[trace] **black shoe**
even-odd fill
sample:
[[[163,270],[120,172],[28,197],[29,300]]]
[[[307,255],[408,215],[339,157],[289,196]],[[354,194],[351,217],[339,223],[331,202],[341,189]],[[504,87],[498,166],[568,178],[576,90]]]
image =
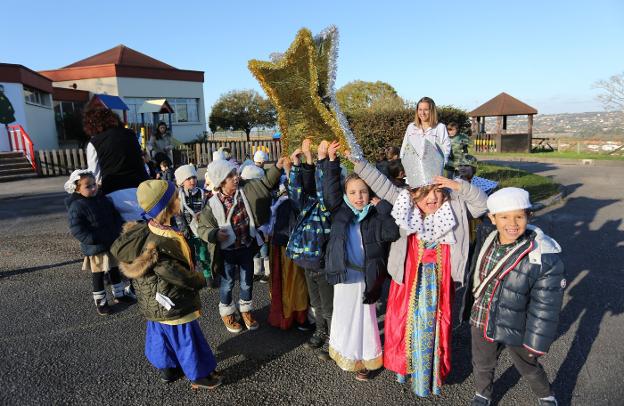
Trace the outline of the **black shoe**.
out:
[[[324,339],[325,334],[322,331],[316,330],[312,337],[304,344],[304,347],[308,349],[314,349],[318,348],[322,346],[325,340]]]
[[[109,303],[104,303],[104,304],[96,306],[96,310],[99,315],[109,315],[113,313],[113,312],[112,308],[107,304]]]
[[[212,276],[211,276],[206,279],[207,283],[207,286],[212,289],[217,288],[218,286],[216,282]]]
[[[166,383],[170,383],[174,382],[184,376],[183,371],[178,367],[174,368],[169,368],[159,369],[161,382]]]
[[[315,328],[315,324],[311,324],[307,319],[303,322],[305,323],[299,324],[297,325],[297,329],[301,331],[309,331]]]
[[[119,303],[128,304],[132,304],[136,303],[136,298],[130,296],[124,295],[125,296],[115,297],[113,300],[115,304],[121,304]]]
[[[222,378],[218,373],[212,372],[208,377],[202,378],[192,382],[191,386],[192,390],[207,389],[211,390],[216,388],[222,384]]]
[[[480,395],[477,394],[476,393],[471,402],[471,406],[489,406],[490,404],[490,400]]]
[[[331,359],[330,355],[329,354],[329,338],[327,335],[322,346],[319,350],[317,356],[320,360],[325,361],[327,361]]]
[[[259,282],[264,284],[268,283],[270,278],[269,275],[261,275],[259,281]]]
[[[541,406],[558,406],[558,403],[554,396],[551,398],[539,398],[538,401],[538,405]]]

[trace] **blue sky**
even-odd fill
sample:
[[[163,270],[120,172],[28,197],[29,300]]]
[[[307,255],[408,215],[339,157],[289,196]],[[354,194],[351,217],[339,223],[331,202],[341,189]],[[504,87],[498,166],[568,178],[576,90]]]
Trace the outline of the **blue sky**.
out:
[[[261,88],[246,67],[248,59],[267,59],[270,53],[287,49],[299,28],[308,27],[315,33],[331,23],[337,25],[341,35],[337,88],[352,80],[383,81],[390,83],[404,99],[416,100],[427,94],[439,104],[450,104],[471,110],[503,90],[533,106],[542,114],[602,110],[595,98],[599,91],[591,88],[594,82],[624,71],[624,2],[616,0],[572,1],[360,1],[200,1],[155,1],[97,1],[25,1],[5,2],[2,7],[4,37],[0,44],[0,62],[22,64],[34,70],[54,69],[122,44],[179,68],[205,71],[206,115],[219,95],[233,89]]]

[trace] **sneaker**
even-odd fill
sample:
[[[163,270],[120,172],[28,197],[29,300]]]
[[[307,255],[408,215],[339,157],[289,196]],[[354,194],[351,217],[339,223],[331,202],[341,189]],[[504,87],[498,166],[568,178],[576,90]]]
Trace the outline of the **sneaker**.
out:
[[[297,325],[297,329],[301,331],[309,331],[316,327],[315,326],[315,325],[310,323],[307,319],[302,323]]]
[[[304,344],[304,347],[308,349],[315,349],[320,347],[323,345],[324,339],[323,340],[324,332],[320,331],[317,329],[310,339]]]
[[[264,284],[268,283],[270,278],[269,275],[261,275],[259,279],[259,282]]]
[[[216,388],[222,384],[222,377],[214,372],[207,377],[196,380],[191,383],[191,389],[195,391],[199,389],[207,389],[211,390]]]
[[[170,383],[174,382],[184,376],[183,371],[178,367],[174,368],[167,368],[159,369],[160,377],[161,382],[166,383]]]
[[[255,320],[254,319],[250,312],[241,312],[241,315],[244,323],[248,330],[255,330],[259,328],[259,323]]]
[[[122,296],[116,297],[113,298],[114,303],[117,304],[121,303],[130,304],[136,303],[136,295],[132,292],[131,287],[131,285],[129,285],[124,288]]]
[[[541,406],[558,406],[558,403],[555,397],[554,396],[550,396],[546,398],[539,398],[538,401],[538,405]]]
[[[232,333],[238,333],[242,331],[242,327],[241,324],[236,321],[235,316],[234,314],[231,314],[227,316],[222,316],[222,319],[227,330]]]
[[[490,404],[490,400],[476,393],[472,400],[471,405],[472,406],[489,406]]]
[[[109,315],[114,312],[113,311],[112,308],[107,304],[109,303],[104,303],[104,304],[96,306],[96,310],[99,315]]]
[[[331,358],[329,354],[329,337],[325,334],[323,344],[319,351],[317,355],[318,358],[323,361],[327,361],[331,359]]]
[[[370,371],[366,369],[361,369],[363,370],[357,371],[355,379],[358,381],[363,382],[369,381],[369,377]]]

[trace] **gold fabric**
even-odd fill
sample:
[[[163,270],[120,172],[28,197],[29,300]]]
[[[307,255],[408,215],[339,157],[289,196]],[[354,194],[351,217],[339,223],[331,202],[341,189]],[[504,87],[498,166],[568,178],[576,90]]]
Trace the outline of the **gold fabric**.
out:
[[[383,366],[383,355],[371,360],[354,360],[344,357],[336,350],[330,346],[329,349],[329,355],[336,363],[340,368],[346,371],[351,371],[355,372],[363,369],[372,370],[377,370]]]
[[[115,257],[113,257],[108,251],[102,253],[91,256],[86,256],[83,261],[82,270],[87,271],[91,271],[92,273],[103,272],[108,272],[112,268],[118,267],[118,263]]]
[[[296,312],[307,311],[308,307],[308,292],[303,269],[295,264],[291,259],[286,256],[286,247],[280,247],[280,255],[282,263],[282,305],[284,318],[289,318]]]

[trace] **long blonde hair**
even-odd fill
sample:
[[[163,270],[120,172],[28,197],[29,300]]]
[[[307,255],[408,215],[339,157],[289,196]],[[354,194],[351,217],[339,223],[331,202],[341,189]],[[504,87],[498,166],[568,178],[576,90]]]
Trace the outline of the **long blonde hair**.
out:
[[[154,218],[155,221],[162,225],[166,225],[166,224],[170,223],[170,219],[176,215],[176,209],[180,209],[178,204],[176,208],[176,202],[179,198],[179,195],[176,190],[172,196],[166,207],[157,215]]]
[[[427,97],[423,97],[417,102],[416,106],[416,110],[414,123],[415,123],[417,127],[423,128],[423,124],[420,120],[418,113],[418,107],[422,102],[428,103],[430,111],[430,115],[429,124],[431,128],[435,128],[438,123],[438,118],[437,111],[435,103],[431,98]]]

